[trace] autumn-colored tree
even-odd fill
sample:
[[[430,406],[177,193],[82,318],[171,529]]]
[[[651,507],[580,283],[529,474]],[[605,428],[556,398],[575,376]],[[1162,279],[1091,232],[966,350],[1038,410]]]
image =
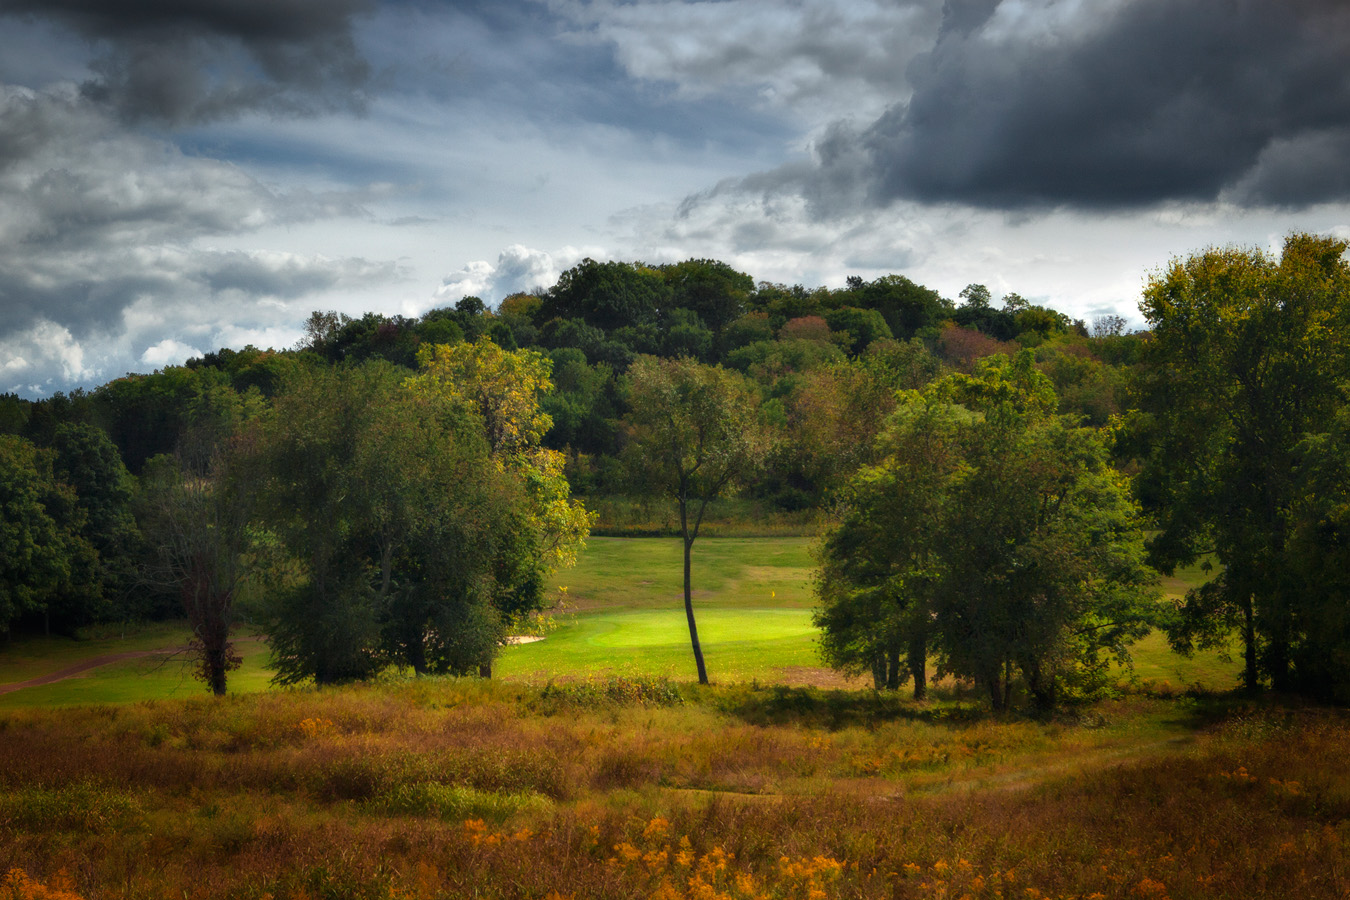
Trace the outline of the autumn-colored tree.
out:
[[[473,343],[424,348],[419,353],[420,372],[405,383],[416,396],[464,401],[482,418],[492,456],[502,468],[524,477],[530,497],[529,520],[538,537],[538,562],[547,572],[572,565],[589,532],[591,517],[580,502],[573,499],[563,471],[565,455],[541,444],[553,422],[540,403],[544,395],[552,390],[550,358],[531,350],[505,351],[484,337]]]
[[[788,443],[782,450],[792,455],[792,462],[825,496],[839,487],[860,467],[875,461],[877,442],[887,418],[895,408],[897,391],[921,388],[937,375],[941,366],[918,340],[901,344],[891,341],[878,341],[859,358],[812,370],[800,376],[797,390],[787,399]]]

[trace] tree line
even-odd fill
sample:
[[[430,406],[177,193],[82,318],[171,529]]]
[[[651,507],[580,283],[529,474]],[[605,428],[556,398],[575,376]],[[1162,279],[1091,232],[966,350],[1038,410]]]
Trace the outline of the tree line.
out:
[[[1182,651],[1240,637],[1247,684],[1344,699],[1350,671],[1350,621],[1341,584],[1344,510],[1347,275],[1343,242],[1294,234],[1278,258],[1256,250],[1206,250],[1151,275],[1142,307],[1149,330],[1130,334],[1114,315],[1086,324],[1008,293],[997,306],[988,288],[972,283],[955,302],[895,274],[835,290],[760,283],[714,259],[663,266],[585,260],[547,288],[508,297],[494,310],[471,296],[417,318],[315,312],[300,346],[291,351],[221,350],[181,365],[34,403],[0,397],[0,474],[6,511],[0,621],[67,631],[92,619],[189,613],[211,671],[227,671],[231,656],[193,614],[266,580],[271,638],[282,681],[359,679],[394,663],[420,671],[486,672],[507,627],[543,604],[544,573],[569,561],[593,518],[570,495],[672,500],[685,546],[686,607],[699,680],[706,680],[689,593],[691,552],[710,500],[733,490],[770,509],[814,511],[831,524],[821,544],[818,615],[825,657],[840,668],[871,672],[878,687],[926,686],[929,664],[978,682],[997,708],[1021,693],[1042,706],[1097,689],[1111,659],[1148,628],[1161,626]],[[1208,559],[1217,576],[1175,605],[1158,600],[1155,571]],[[242,568],[213,570],[193,541],[210,539]]]

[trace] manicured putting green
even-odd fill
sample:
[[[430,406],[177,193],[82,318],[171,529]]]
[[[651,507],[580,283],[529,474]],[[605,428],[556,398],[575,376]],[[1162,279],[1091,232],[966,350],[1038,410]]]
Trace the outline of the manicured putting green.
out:
[[[687,623],[682,605],[674,604],[664,609],[589,612],[575,615],[542,641],[505,648],[495,668],[503,676],[536,679],[607,673],[631,675],[663,675],[683,680],[694,676],[695,671]],[[774,678],[782,667],[819,665],[810,610],[771,608],[705,608],[697,611],[698,628],[710,679],[724,681]]]

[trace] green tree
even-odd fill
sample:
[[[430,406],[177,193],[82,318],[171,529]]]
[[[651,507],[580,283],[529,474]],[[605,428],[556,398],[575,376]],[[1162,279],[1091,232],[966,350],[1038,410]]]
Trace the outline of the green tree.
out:
[[[113,443],[102,429],[86,423],[67,423],[57,427],[53,437],[54,473],[58,479],[74,489],[79,507],[84,513],[80,535],[98,552],[101,601],[97,611],[124,615],[135,612],[130,606],[138,566],[144,549],[132,509],[133,481]]]
[[[56,479],[53,467],[55,453],[38,448],[22,437],[0,434],[0,634],[7,633],[15,619],[26,614],[40,614],[50,623],[51,613],[69,605],[83,606],[98,597],[97,553],[81,535],[86,516],[72,488]]]
[[[1259,250],[1210,250],[1173,263],[1150,279],[1141,308],[1152,331],[1139,388],[1139,411],[1131,418],[1130,448],[1142,461],[1138,495],[1157,517],[1161,532],[1149,542],[1152,557],[1164,572],[1213,552],[1223,569],[1211,582],[1188,594],[1171,629],[1173,644],[1183,650],[1220,642],[1236,628],[1241,634],[1245,658],[1244,683],[1253,692],[1266,678],[1276,690],[1315,690],[1320,663],[1301,671],[1305,650],[1316,657],[1317,636],[1308,629],[1320,618],[1309,606],[1327,599],[1320,591],[1311,591],[1288,552],[1293,511],[1300,506],[1299,446],[1328,431],[1337,412],[1345,407],[1350,376],[1350,267],[1344,258],[1347,242],[1297,233],[1287,239],[1279,259]]]
[[[672,291],[660,272],[638,263],[602,262],[587,259],[563,273],[556,284],[544,294],[540,316],[544,321],[555,317],[582,319],[589,325],[606,330],[632,325],[656,323],[669,303]]]
[[[419,672],[490,673],[490,664],[513,621],[540,608],[546,573],[573,560],[589,527],[589,514],[570,497],[560,454],[539,445],[550,424],[538,403],[549,387],[548,359],[532,351],[509,352],[485,340],[424,350],[419,374],[405,378],[387,365],[314,369],[279,394],[265,431],[265,457],[271,485],[269,522],[298,560],[301,578],[280,596],[271,638],[282,682],[312,679],[324,683],[365,678],[396,660]]]
[[[720,261],[705,259],[692,259],[661,267],[660,271],[672,293],[672,307],[691,311],[716,334],[720,334],[727,325],[745,312],[749,296],[754,289],[754,282],[751,277]]]
[[[6,392],[0,394],[0,434],[23,434],[27,427],[33,403],[14,394]]]
[[[194,635],[189,648],[198,676],[216,697],[226,694],[228,673],[242,663],[232,643],[235,601],[242,585],[254,573],[253,534],[250,524],[257,497],[258,469],[245,428],[248,417],[258,414],[257,404],[244,401],[228,387],[219,386],[206,392],[194,403],[174,453],[151,458],[143,469],[139,502],[141,527],[152,549],[142,575],[142,585],[175,592]]]
[[[467,674],[489,667],[518,603],[520,561],[528,552],[519,539],[528,532],[520,513],[526,506],[522,483],[492,464],[481,424],[466,405],[445,403],[418,396],[401,387],[376,408],[369,409],[352,464],[365,483],[359,503],[365,507],[364,521],[374,577],[374,600],[379,610],[387,650],[419,674]],[[528,604],[533,609],[537,599],[531,595]]]
[[[1144,564],[1140,519],[1122,478],[1109,467],[1102,436],[1055,416],[1056,398],[1047,378],[1035,369],[1030,351],[982,360],[975,376],[951,375],[921,393],[906,393],[884,438],[883,462],[861,471],[851,484],[843,520],[824,542],[818,621],[828,630],[823,642],[834,664],[857,667],[869,661],[891,681],[901,648],[908,646],[910,668],[921,688],[921,642],[938,651],[944,669],[980,683],[996,709],[1006,708],[1018,677],[1038,706],[1053,706],[1066,682],[1088,685],[1104,676],[1107,654],[1126,659],[1126,644],[1146,632],[1156,593],[1156,576]]]
[[[843,349],[852,356],[857,356],[875,341],[892,339],[893,335],[882,314],[875,310],[868,310],[847,306],[827,311],[824,317],[830,330],[847,337]]]
[[[984,685],[996,710],[1007,706],[1016,672],[1039,707],[1053,707],[1066,680],[1090,683],[1104,675],[1107,654],[1127,660],[1126,644],[1146,634],[1157,598],[1156,577],[1144,564],[1142,522],[1121,478],[1109,466],[1101,435],[1089,429],[1074,428],[1057,418],[1029,422],[1006,407],[991,408],[963,437],[966,470],[953,491],[943,546],[945,570],[936,605],[935,624],[947,667]]]
[[[821,655],[830,666],[847,671],[871,671],[876,689],[897,689],[907,676],[913,678],[915,699],[926,696],[928,657],[936,592],[943,571],[941,548],[953,485],[963,463],[958,439],[971,414],[933,396],[909,392],[875,443],[880,462],[857,471],[843,492],[841,518],[822,540],[815,588],[819,603],[814,620],[821,629]],[[902,676],[901,654],[907,675]]]
[[[892,334],[899,340],[908,340],[924,330],[935,328],[952,316],[954,309],[950,301],[944,299],[935,291],[917,284],[902,276],[891,274],[866,283],[856,276],[849,279],[848,290],[834,294],[842,305],[876,310],[883,316]]]
[[[132,474],[138,475],[146,461],[156,455],[173,452],[188,421],[191,404],[203,391],[206,385],[225,383],[229,379],[223,372],[208,368],[167,367],[150,375],[128,375],[103,385],[92,393],[97,422],[102,425],[118,448],[125,464]]]
[[[719,366],[707,366],[687,358],[663,359],[641,356],[629,370],[630,442],[627,449],[632,470],[644,483],[671,494],[678,504],[683,550],[684,605],[700,684],[709,683],[696,625],[691,592],[691,552],[709,503],[760,464],[770,447],[770,435],[758,416],[758,395],[742,377]]]
[[[1289,543],[1286,554],[1291,572],[1297,575],[1300,602],[1290,612],[1295,618],[1294,629],[1301,639],[1294,658],[1298,685],[1314,697],[1342,704],[1350,702],[1350,604],[1345,601],[1350,595],[1350,408],[1339,409],[1325,432],[1307,437],[1297,448],[1294,500],[1289,511]]]
[[[338,367],[313,367],[300,372],[282,388],[261,428],[260,455],[266,478],[262,519],[294,560],[295,578],[274,590],[268,636],[280,683],[296,683],[312,677],[320,685],[370,677],[385,665],[379,610],[374,596],[379,570],[372,533],[367,489],[378,484],[378,473],[363,472],[352,463],[362,458],[361,441],[372,411],[390,402],[400,375],[386,364]]]

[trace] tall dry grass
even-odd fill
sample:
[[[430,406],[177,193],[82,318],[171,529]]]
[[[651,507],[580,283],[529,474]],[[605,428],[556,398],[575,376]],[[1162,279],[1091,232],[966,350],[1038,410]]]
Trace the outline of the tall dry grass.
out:
[[[530,686],[426,679],[371,687],[0,715],[0,874],[0,898],[216,897],[227,898],[705,898],[1057,898],[1346,897],[1350,889],[1350,724],[1339,713],[1134,698],[1057,720],[995,719],[954,701],[921,706],[868,695],[740,688],[686,693],[687,703],[670,702],[669,691],[550,694]]]

